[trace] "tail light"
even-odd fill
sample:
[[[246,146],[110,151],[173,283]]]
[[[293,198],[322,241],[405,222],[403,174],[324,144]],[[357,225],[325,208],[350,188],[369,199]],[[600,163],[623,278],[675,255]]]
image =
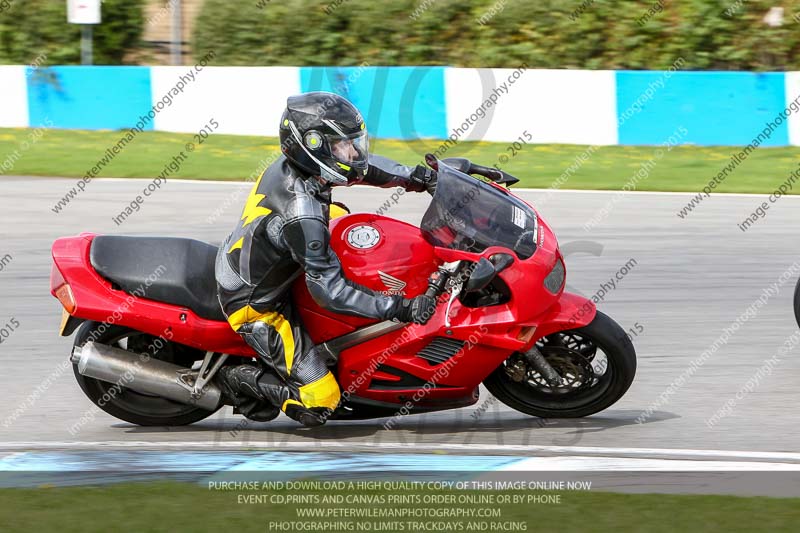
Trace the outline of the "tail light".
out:
[[[51,292],[59,301],[67,312],[73,314],[77,307],[72,290],[68,283],[64,280],[63,276],[54,263],[51,269],[50,284],[51,288]]]

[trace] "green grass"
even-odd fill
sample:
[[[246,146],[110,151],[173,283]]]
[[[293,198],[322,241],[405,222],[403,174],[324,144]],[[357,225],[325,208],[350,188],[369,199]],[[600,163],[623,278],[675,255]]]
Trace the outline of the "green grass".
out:
[[[32,142],[32,129],[0,129],[0,174],[82,177],[119,139],[122,133],[110,131],[45,130],[36,142]],[[464,156],[489,167],[496,163],[521,179],[520,186],[548,188],[554,183],[587,147],[571,145],[526,145],[512,158],[507,143],[464,142],[448,149],[445,156]],[[220,180],[242,180],[256,172],[261,161],[274,158],[278,150],[277,138],[247,136],[214,135],[192,152],[175,177]],[[665,153],[646,178],[639,180],[636,189],[662,191],[698,191],[729,162],[730,155],[739,150],[732,147],[708,147],[682,146]],[[655,147],[599,146],[580,167],[561,184],[561,188],[620,190],[642,166],[654,156]],[[128,145],[98,176],[103,177],[151,178],[159,174],[170,161],[185,148],[186,142],[196,142],[192,135],[155,132],[144,132]],[[758,148],[717,188],[716,192],[772,193],[800,163],[800,148]],[[410,165],[419,163],[425,153],[434,151],[441,145],[441,141],[414,141],[374,140],[371,150]],[[3,173],[4,160],[12,163]],[[502,157],[511,157],[506,163],[500,163]]]
[[[239,491],[209,491],[205,486],[174,482],[132,483],[107,486],[0,490],[0,530],[6,533],[36,531],[83,532],[194,532],[205,531],[266,532],[270,521],[296,520],[311,521],[357,521],[353,518],[298,519],[296,511],[298,505],[261,503],[253,504],[237,503]],[[448,505],[312,504],[305,507],[354,509],[367,507],[382,508],[500,508],[501,518],[476,520],[526,522],[528,531],[581,532],[585,531],[648,532],[688,531],[701,532],[797,531],[797,524],[800,519],[800,500],[751,497],[668,495],[628,495],[598,492],[574,492],[564,491],[559,504],[462,504]],[[434,521],[467,522],[472,519],[408,518],[367,519],[373,521]],[[419,494],[488,494],[472,491],[423,491]],[[339,494],[386,494],[390,493],[344,490]],[[265,491],[248,493],[264,495],[288,494],[284,492]],[[295,491],[291,494],[326,494],[322,492]],[[498,494],[535,494],[526,492],[493,492]]]

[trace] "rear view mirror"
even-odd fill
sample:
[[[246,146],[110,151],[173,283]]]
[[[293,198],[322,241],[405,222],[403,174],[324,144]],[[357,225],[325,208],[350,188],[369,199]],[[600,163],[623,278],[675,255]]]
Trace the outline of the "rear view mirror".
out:
[[[485,258],[481,258],[473,270],[466,284],[465,289],[466,292],[473,292],[482,290],[484,288],[493,280],[497,273],[494,264]]]
[[[489,259],[495,267],[496,273],[500,273],[511,265],[514,261],[514,257],[509,254],[503,253],[498,253],[492,255]]]

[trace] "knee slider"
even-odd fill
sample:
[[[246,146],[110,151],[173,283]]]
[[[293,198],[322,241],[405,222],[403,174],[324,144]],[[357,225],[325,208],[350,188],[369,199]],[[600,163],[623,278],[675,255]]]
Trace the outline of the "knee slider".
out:
[[[309,384],[300,387],[300,400],[303,405],[308,408],[322,408],[330,410],[334,410],[338,405],[341,397],[340,389],[333,374],[329,371],[325,376]]]
[[[269,326],[262,321],[257,321],[252,324],[252,331],[251,329],[252,334],[256,336],[263,337],[268,335]]]

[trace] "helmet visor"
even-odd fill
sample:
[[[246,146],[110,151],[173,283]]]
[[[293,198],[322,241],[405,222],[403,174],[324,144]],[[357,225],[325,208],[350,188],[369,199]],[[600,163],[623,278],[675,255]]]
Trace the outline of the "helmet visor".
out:
[[[368,147],[369,143],[366,131],[348,136],[331,135],[327,136],[327,140],[331,149],[331,154],[338,163],[347,167],[359,169],[364,169],[367,167],[368,155]]]

